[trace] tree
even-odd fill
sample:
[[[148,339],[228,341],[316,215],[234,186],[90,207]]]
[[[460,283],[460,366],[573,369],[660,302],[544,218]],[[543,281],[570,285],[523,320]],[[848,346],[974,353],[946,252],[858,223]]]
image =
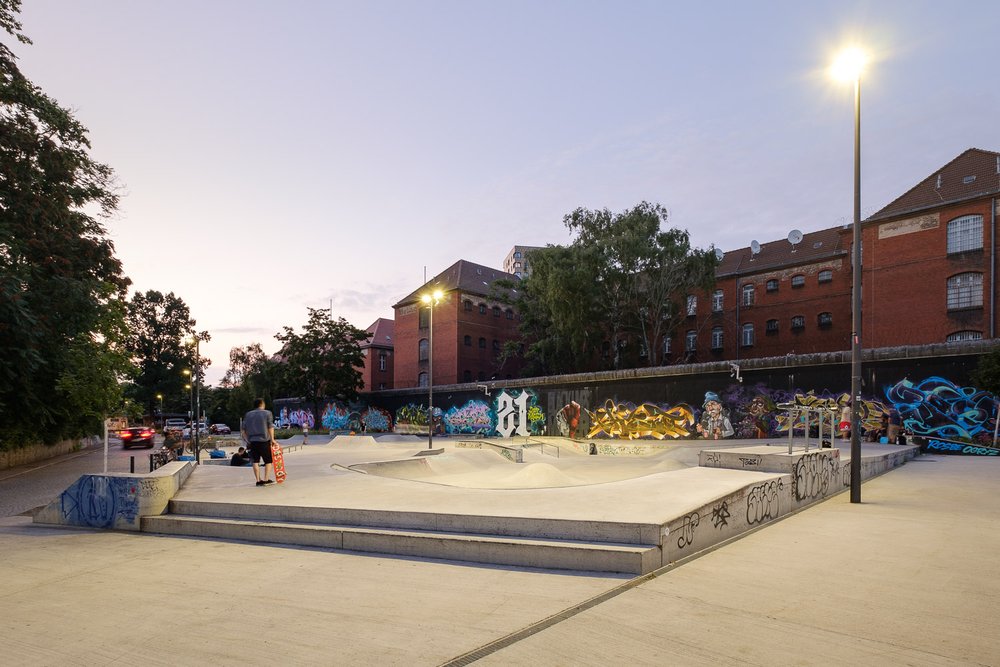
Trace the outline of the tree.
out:
[[[1000,397],[1000,350],[995,350],[980,357],[976,370],[972,373],[971,378],[975,386],[980,389],[990,392],[996,397]]]
[[[275,337],[284,345],[278,355],[282,358],[282,373],[285,389],[296,395],[302,396],[313,409],[315,414],[319,412],[320,400],[324,398],[338,398],[345,401],[355,399],[363,383],[363,377],[360,369],[365,361],[359,344],[368,338],[368,333],[351,325],[343,318],[333,320],[328,310],[308,308],[309,319],[301,334],[297,334],[291,327],[286,327]]]
[[[197,367],[203,379],[204,370],[212,361],[204,357],[195,359],[195,347],[184,343],[185,338],[196,336],[203,342],[211,339],[207,332],[195,332],[196,321],[191,318],[188,306],[172,292],[165,295],[152,289],[144,293],[136,293],[128,304],[128,320],[131,328],[124,345],[136,369],[134,380],[127,390],[128,397],[145,407],[149,415],[159,406],[158,394],[164,397],[165,411],[188,411],[189,392],[184,385],[192,380],[183,374],[184,369],[190,371]]]
[[[532,272],[522,283],[517,304],[522,316],[522,334],[531,342],[527,352],[529,372],[562,373],[646,365],[653,366],[661,364],[662,339],[672,334],[683,319],[683,299],[688,291],[711,289],[717,260],[713,252],[691,249],[688,232],[675,229],[662,230],[667,221],[667,211],[660,206],[645,202],[616,215],[607,210],[592,211],[580,208],[564,217],[564,225],[577,236],[569,247],[551,246],[531,252]]]
[[[264,398],[266,405],[271,405],[279,387],[281,364],[267,355],[258,342],[247,346],[231,348],[229,357],[230,361],[229,368],[221,383],[223,390],[227,391],[224,405],[227,423],[231,421],[235,423],[247,410],[251,409],[255,398]]]
[[[115,211],[118,202],[112,169],[91,159],[86,129],[67,111],[23,76],[9,47],[0,43],[0,447],[40,440],[48,442],[99,430],[99,416],[120,408],[120,395],[111,388],[124,370],[117,346],[124,326],[120,307],[129,283],[104,228],[94,216],[106,217]],[[31,44],[16,18],[20,0],[0,0],[0,28],[22,43]],[[84,384],[94,382],[91,392]]]

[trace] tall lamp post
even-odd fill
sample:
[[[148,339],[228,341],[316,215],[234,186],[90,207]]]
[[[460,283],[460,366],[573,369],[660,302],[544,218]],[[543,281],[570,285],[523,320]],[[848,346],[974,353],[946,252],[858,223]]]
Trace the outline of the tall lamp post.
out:
[[[192,434],[194,446],[196,464],[200,464],[200,374],[199,370],[200,360],[200,340],[198,336],[193,334],[185,337],[182,341],[187,345],[194,345],[195,350],[193,380],[194,388],[194,418],[192,422]]]
[[[850,48],[840,54],[833,66],[833,74],[841,80],[853,81],[855,90],[854,118],[854,203],[852,265],[853,272],[852,299],[851,370],[851,462],[850,503],[861,503],[861,465],[860,442],[861,400],[861,340],[862,324],[861,295],[862,277],[860,179],[860,153],[861,149],[860,118],[861,75],[866,62],[866,55],[859,48]]]
[[[422,295],[421,300],[429,307],[429,341],[428,360],[429,364],[428,381],[428,422],[429,426],[428,443],[428,449],[432,448],[434,424],[433,395],[433,320],[434,306],[439,303],[443,295],[442,290],[436,290],[432,293]]]
[[[163,415],[163,395],[157,392],[156,397],[159,401],[160,417],[161,428],[162,427],[164,418]]]

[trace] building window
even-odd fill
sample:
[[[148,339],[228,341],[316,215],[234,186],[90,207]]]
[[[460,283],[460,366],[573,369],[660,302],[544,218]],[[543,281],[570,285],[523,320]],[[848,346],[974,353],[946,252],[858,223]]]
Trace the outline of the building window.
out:
[[[742,288],[742,305],[746,307],[751,307],[754,303],[754,296],[755,290],[754,285],[750,284],[745,284]]]
[[[479,313],[482,314],[486,314],[487,310],[487,308],[486,304],[480,302],[479,307]]]
[[[465,335],[463,341],[465,346],[472,346],[472,337],[469,335]]]
[[[801,330],[805,328],[805,320],[804,316],[793,316],[791,319],[791,328],[794,330]]]
[[[819,272],[818,277],[818,283],[822,284],[832,282],[833,278],[833,274],[832,270],[824,270]]]
[[[428,361],[428,352],[429,350],[428,339],[420,339],[418,346],[418,361]]]
[[[464,307],[465,311],[467,311],[471,312],[473,308],[473,303],[469,300],[465,300],[464,303]]]
[[[967,215],[956,218],[948,223],[947,230],[947,253],[950,254],[974,250],[979,250],[983,248],[983,217],[979,215]]]
[[[776,279],[769,279],[766,283],[766,292],[774,292],[778,291],[779,287],[779,281]]]
[[[767,334],[774,334],[778,332],[779,328],[779,321],[776,319],[771,319],[766,322],[766,328],[765,330]]]
[[[697,297],[693,295],[688,295],[686,298],[686,312],[687,316],[692,317],[696,315],[697,307]]]
[[[954,342],[971,341],[982,340],[983,336],[982,332],[969,330],[965,331],[961,331],[950,334],[947,337],[946,342]]]
[[[479,381],[483,381],[486,379],[484,371],[479,371],[478,374],[478,379]]]
[[[387,365],[387,355],[382,351],[379,355],[379,371],[386,371]]]
[[[514,312],[510,309],[508,309],[504,312],[506,312],[506,319],[511,320],[513,320]]]
[[[500,348],[500,344],[498,340],[497,339],[493,339],[492,344],[492,348],[494,352],[499,352]]]
[[[481,350],[486,348],[486,340],[483,336],[478,339],[478,346]]]
[[[646,358],[648,355],[648,353],[646,345],[645,340],[639,342],[639,358]]]
[[[688,352],[693,352],[696,348],[697,334],[695,330],[690,330],[686,332],[685,345],[685,350]]]
[[[827,328],[831,327],[833,322],[832,315],[830,312],[823,312],[818,315],[818,326],[822,328]]]
[[[522,258],[522,254],[521,251],[516,251],[514,254],[515,259],[520,259]]]
[[[493,313],[494,317],[500,317],[501,313],[501,309],[497,306],[493,306]]]
[[[801,274],[791,277],[791,286],[794,288],[802,288],[805,284],[805,276]]]
[[[385,390],[386,386],[384,382],[380,382],[378,385],[378,390]]]
[[[667,357],[671,352],[671,348],[672,344],[671,341],[671,337],[667,336],[663,337],[662,349],[663,357]]]
[[[955,275],[947,280],[947,310],[955,310],[968,308],[983,307],[982,273],[971,272]]]
[[[743,325],[741,342],[743,347],[750,347],[754,345],[754,326],[751,322]]]
[[[420,372],[418,376],[418,387],[428,387],[428,372]]]
[[[514,263],[514,268],[516,269],[520,269],[521,267],[521,261],[520,263],[519,261]]]
[[[429,307],[427,308],[419,308],[419,321],[418,328],[423,329],[428,328],[429,324],[429,315],[430,311]]]
[[[713,292],[712,299],[712,313],[718,313],[722,312],[724,308],[723,303],[723,290],[717,290]]]
[[[713,327],[711,334],[711,346],[713,350],[721,350],[723,347],[723,331],[722,327]]]
[[[467,383],[472,381],[472,374],[470,370],[466,370],[464,371],[463,372],[463,381]]]

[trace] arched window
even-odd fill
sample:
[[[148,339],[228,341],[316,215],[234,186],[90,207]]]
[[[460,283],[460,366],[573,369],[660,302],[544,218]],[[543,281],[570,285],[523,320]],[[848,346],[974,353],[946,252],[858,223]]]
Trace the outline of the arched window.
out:
[[[947,279],[947,310],[955,310],[969,308],[982,307],[983,303],[982,273],[970,272],[955,275]]]
[[[688,295],[686,298],[686,312],[687,316],[691,317],[696,315],[697,311],[697,297],[693,295]]]
[[[428,387],[428,373],[424,371],[419,373],[418,378],[418,387]]]
[[[429,348],[428,339],[420,339],[418,345],[418,361],[427,361]]]
[[[802,288],[805,284],[805,276],[801,274],[797,274],[791,278],[791,286],[794,288]]]
[[[744,284],[742,288],[742,305],[746,307],[752,306],[754,302],[755,289],[753,284]]]
[[[473,303],[469,300],[465,300],[464,303],[464,307],[465,311],[467,311],[471,312],[473,308]]]
[[[947,254],[983,249],[983,217],[979,215],[966,215],[954,219],[949,222],[947,228]]]
[[[501,309],[497,306],[493,306],[493,313],[494,317],[500,317],[501,313]]]
[[[487,307],[485,303],[480,303],[479,306],[479,313],[482,314],[486,314],[487,310]]]
[[[465,335],[463,341],[465,346],[471,346],[472,344],[472,337],[469,335]]]
[[[511,320],[513,320],[514,312],[510,309],[505,310],[506,315],[506,319]]]
[[[492,342],[492,348],[494,352],[498,352],[500,349],[500,343],[497,339],[493,339]]]
[[[379,371],[385,371],[387,366],[387,357],[385,352],[379,352]]]
[[[804,316],[798,315],[800,316],[793,316],[791,319],[791,328],[794,330],[800,330],[805,328],[805,320]]]
[[[968,331],[961,331],[952,333],[947,336],[946,342],[954,342],[969,341],[982,340],[983,336],[982,332],[978,331],[966,330]]]
[[[778,332],[779,328],[779,321],[776,319],[771,319],[766,322],[766,328],[765,330],[767,334],[773,334]]]
[[[779,281],[776,279],[769,279],[766,283],[766,292],[774,292],[778,291],[779,287]]]
[[[662,349],[662,353],[665,359],[671,352],[672,344],[671,337],[667,336],[663,337]]]
[[[818,283],[822,284],[832,282],[833,278],[833,274],[832,270],[821,270],[818,275]]]
[[[464,370],[463,373],[463,381],[467,383],[467,382],[471,382],[472,378],[472,374],[470,370]]]
[[[714,290],[712,297],[712,312],[717,313],[724,311],[723,290]]]
[[[478,347],[482,349],[486,349],[486,341],[485,337],[480,337],[478,340]]]
[[[697,336],[697,332],[693,330],[688,330],[686,334],[685,341],[685,350],[692,353],[696,348]]]
[[[711,332],[711,346],[713,350],[721,350],[723,347],[723,331],[722,327],[714,327]]]
[[[419,319],[418,328],[423,329],[428,328],[429,324],[430,307],[421,307],[419,310]]]
[[[833,323],[832,314],[829,312],[823,312],[818,315],[818,326],[822,328],[826,328],[831,327]]]
[[[754,345],[754,325],[751,323],[743,324],[741,342],[743,347],[750,347]]]

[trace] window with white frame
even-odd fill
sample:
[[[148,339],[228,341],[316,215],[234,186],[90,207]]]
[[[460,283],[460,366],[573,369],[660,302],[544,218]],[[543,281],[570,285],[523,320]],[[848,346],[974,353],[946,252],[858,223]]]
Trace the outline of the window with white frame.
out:
[[[663,339],[662,348],[663,357],[667,357],[671,352],[671,337],[666,335]]]
[[[979,215],[966,215],[954,219],[949,222],[947,228],[947,254],[983,249],[983,217]]]
[[[742,287],[742,305],[746,307],[752,306],[754,302],[755,289],[753,284],[744,284]]]
[[[982,332],[978,331],[966,330],[968,331],[961,331],[950,334],[947,337],[946,342],[956,342],[969,341],[982,340],[983,336]]]
[[[418,361],[428,361],[428,352],[429,348],[428,339],[420,339],[418,345]]]
[[[833,274],[832,270],[823,270],[818,273],[818,283],[822,284],[832,282],[833,278]]]
[[[798,315],[800,316],[793,316],[791,319],[791,328],[794,330],[799,330],[804,329],[805,325],[805,320],[804,316]]]
[[[805,276],[801,274],[791,277],[791,286],[794,288],[799,288],[804,287],[805,283]]]
[[[754,345],[754,326],[751,322],[743,325],[741,342],[743,347],[749,347]]]
[[[714,290],[712,297],[712,310],[715,314],[723,311],[724,304],[723,297],[723,290]]]
[[[685,341],[685,350],[692,353],[696,348],[697,336],[697,332],[693,330],[688,330],[686,334]]]
[[[713,350],[721,350],[723,347],[723,331],[722,327],[714,327],[711,332],[711,346]]]
[[[379,371],[386,371],[387,365],[387,356],[385,352],[380,352],[379,357]]]
[[[955,310],[969,308],[982,307],[983,303],[982,273],[970,272],[949,277],[947,281],[947,310]]]
[[[766,281],[766,292],[774,292],[778,291],[779,287],[779,281],[776,279],[770,279]]]
[[[697,311],[697,297],[694,295],[688,295],[686,298],[686,312],[687,316],[695,316]]]
[[[824,328],[832,326],[833,322],[832,317],[832,313],[828,312],[823,312],[818,315],[818,326]]]

